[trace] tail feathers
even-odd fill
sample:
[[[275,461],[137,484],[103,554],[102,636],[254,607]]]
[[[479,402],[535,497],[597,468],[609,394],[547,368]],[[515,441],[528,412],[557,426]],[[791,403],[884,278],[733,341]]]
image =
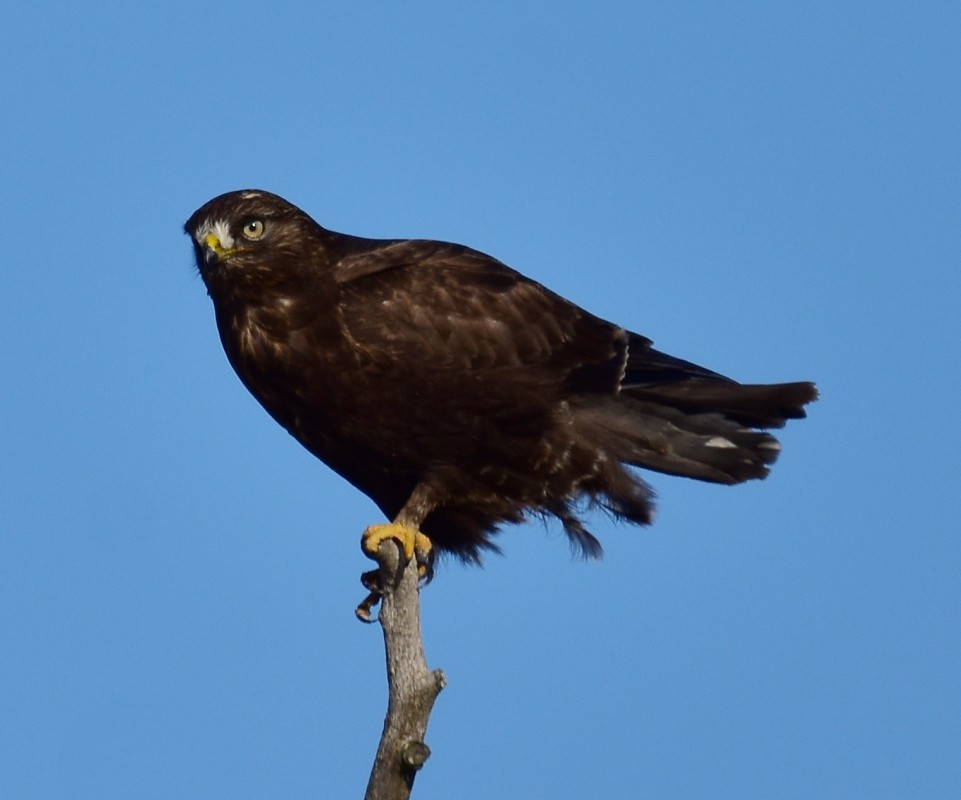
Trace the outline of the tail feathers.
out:
[[[635,433],[625,440],[632,446],[625,461],[635,466],[716,483],[733,484],[765,477],[780,453],[780,445],[776,438],[765,432],[746,428],[716,413],[689,414],[674,408],[649,404],[638,404],[643,406],[643,417],[635,423]]]
[[[818,393],[813,383],[803,382],[763,385],[753,385],[704,380],[684,380],[670,383],[625,387],[623,395],[637,400],[666,405],[689,414],[712,412],[747,427],[766,428],[782,428],[787,420],[806,417],[804,405],[817,399]]]
[[[621,399],[612,404],[581,410],[577,421],[586,426],[583,433],[619,461],[634,466],[715,483],[732,484],[765,477],[781,451],[778,441],[768,433],[748,428],[716,412],[692,414],[670,406]]]

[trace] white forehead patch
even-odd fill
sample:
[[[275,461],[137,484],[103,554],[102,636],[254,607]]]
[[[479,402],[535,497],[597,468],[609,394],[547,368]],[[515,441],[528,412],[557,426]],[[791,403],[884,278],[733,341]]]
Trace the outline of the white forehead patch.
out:
[[[227,250],[234,248],[234,241],[229,231],[229,224],[223,219],[213,220],[207,219],[198,229],[196,236],[198,244],[203,245],[208,235],[212,235],[216,236],[222,247]]]
[[[242,199],[248,200],[263,197],[262,193],[257,191],[246,191],[241,194]]]

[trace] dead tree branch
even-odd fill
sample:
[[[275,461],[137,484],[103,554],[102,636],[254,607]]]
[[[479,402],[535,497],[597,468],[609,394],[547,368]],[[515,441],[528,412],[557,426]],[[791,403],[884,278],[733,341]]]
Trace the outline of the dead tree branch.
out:
[[[424,740],[432,707],[446,680],[442,670],[428,670],[423,644],[420,621],[418,574],[414,563],[405,566],[397,542],[391,540],[381,543],[378,553],[379,572],[382,595],[379,616],[385,643],[389,696],[387,714],[364,800],[408,800],[415,776],[431,753]]]

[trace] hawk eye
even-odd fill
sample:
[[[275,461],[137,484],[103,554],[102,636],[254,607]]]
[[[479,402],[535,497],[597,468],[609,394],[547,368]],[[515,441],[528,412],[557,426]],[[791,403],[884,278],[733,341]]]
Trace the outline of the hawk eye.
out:
[[[263,236],[265,228],[263,221],[258,219],[252,219],[244,223],[242,230],[242,235],[249,240],[258,240]]]

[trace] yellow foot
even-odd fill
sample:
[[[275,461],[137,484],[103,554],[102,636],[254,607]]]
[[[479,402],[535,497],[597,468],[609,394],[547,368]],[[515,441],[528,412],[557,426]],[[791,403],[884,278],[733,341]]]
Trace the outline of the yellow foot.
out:
[[[392,539],[399,543],[403,551],[406,563],[416,558],[418,578],[429,581],[432,576],[432,545],[429,538],[414,528],[397,523],[387,523],[368,527],[363,533],[361,543],[362,549],[369,558],[376,560],[380,545],[385,541]],[[370,593],[358,606],[355,612],[360,621],[372,622],[371,612],[380,600],[383,593],[379,570],[372,570],[361,575],[361,582]]]
[[[419,574],[422,568],[429,564],[432,545],[429,538],[414,528],[398,523],[388,523],[367,527],[362,536],[362,548],[368,557],[376,560],[380,544],[389,539],[393,539],[401,545],[405,558],[408,562],[416,556]]]

